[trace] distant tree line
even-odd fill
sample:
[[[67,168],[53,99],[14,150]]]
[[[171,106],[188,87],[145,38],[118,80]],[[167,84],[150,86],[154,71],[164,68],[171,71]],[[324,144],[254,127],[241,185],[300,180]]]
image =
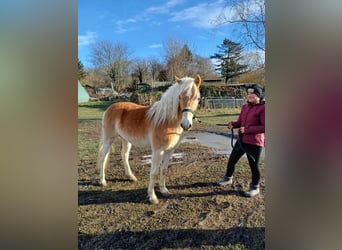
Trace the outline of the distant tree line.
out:
[[[234,42],[228,39],[224,39],[222,44],[217,46],[218,52],[208,58],[201,57],[190,50],[189,46],[171,38],[164,46],[164,56],[158,58],[154,57],[144,58],[132,58],[130,50],[127,45],[120,43],[114,43],[110,41],[99,41],[93,44],[90,55],[91,68],[85,68],[80,60],[78,60],[79,75],[79,79],[82,80],[82,84],[95,87],[110,87],[118,91],[126,89],[139,83],[146,82],[152,84],[156,82],[169,82],[173,81],[175,76],[193,76],[197,74],[201,75],[202,79],[212,79],[223,78],[226,83],[237,81],[239,76],[254,69],[247,62],[255,60],[248,53],[244,57],[242,45]],[[215,58],[215,64],[211,60]]]
[[[218,77],[214,67],[210,59],[201,57],[190,50],[187,44],[183,44],[175,39],[170,39],[164,46],[164,56],[158,58],[154,57],[144,58],[132,58],[132,53],[126,44],[118,43],[114,43],[110,41],[99,41],[92,45],[90,56],[91,68],[84,69],[82,62],[79,61],[79,79],[82,79],[84,84],[92,86],[112,86],[119,91],[137,83],[146,82],[151,83],[158,82],[173,81],[175,76],[192,76],[199,74],[204,78]]]

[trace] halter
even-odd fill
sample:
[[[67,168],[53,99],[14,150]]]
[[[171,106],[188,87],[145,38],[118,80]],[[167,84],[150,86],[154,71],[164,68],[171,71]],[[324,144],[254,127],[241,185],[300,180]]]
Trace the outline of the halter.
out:
[[[196,116],[195,115],[195,111],[191,109],[187,108],[186,108],[182,110],[182,114],[184,112],[189,112],[193,114],[193,120]]]

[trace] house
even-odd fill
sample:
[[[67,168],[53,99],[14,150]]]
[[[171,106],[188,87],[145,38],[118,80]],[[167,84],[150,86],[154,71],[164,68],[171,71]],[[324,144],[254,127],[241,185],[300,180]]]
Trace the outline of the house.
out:
[[[223,83],[224,83],[224,80],[222,78],[216,77],[211,78],[203,79],[204,84],[205,83],[211,84],[220,83],[218,84]]]

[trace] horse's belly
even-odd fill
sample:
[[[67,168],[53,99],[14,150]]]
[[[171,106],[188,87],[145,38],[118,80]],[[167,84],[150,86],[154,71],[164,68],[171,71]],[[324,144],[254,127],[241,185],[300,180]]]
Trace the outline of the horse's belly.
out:
[[[150,146],[150,141],[147,134],[141,134],[143,135],[135,134],[129,134],[122,132],[124,131],[119,131],[119,136],[123,139],[129,142],[133,145],[139,147],[143,147]]]
[[[122,137],[133,145],[137,147],[143,147],[150,146],[150,142],[148,138],[146,137],[141,138],[131,137]]]

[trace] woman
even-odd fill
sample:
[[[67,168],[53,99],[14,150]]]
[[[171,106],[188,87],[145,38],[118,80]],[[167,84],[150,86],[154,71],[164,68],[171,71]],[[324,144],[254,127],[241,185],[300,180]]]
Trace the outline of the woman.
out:
[[[244,193],[246,197],[253,197],[259,193],[259,184],[260,178],[259,161],[262,149],[264,146],[265,120],[265,103],[262,99],[263,89],[261,85],[257,84],[254,84],[248,87],[247,103],[242,106],[238,121],[228,123],[228,129],[239,128],[239,138],[235,144],[228,161],[226,173],[223,179],[217,183],[222,186],[234,183],[233,182],[233,175],[235,168],[235,166],[239,159],[246,153],[251,171],[252,175],[252,181],[249,190]]]

